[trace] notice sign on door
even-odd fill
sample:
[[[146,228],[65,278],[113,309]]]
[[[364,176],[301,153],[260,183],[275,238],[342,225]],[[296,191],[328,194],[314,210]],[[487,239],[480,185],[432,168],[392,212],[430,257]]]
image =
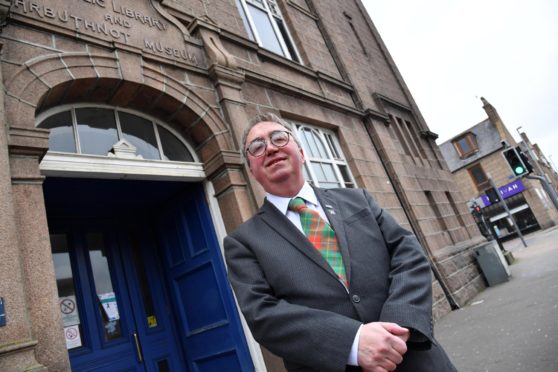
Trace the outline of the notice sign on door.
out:
[[[82,344],[80,334],[79,325],[72,325],[74,326],[64,327],[64,332],[66,343],[67,349],[70,349],[82,346]]]
[[[114,292],[110,292],[103,294],[98,294],[98,297],[109,321],[114,321],[119,319],[119,314],[116,300]]]
[[[69,296],[65,297],[59,297],[59,305],[62,317],[63,322],[65,327],[76,325],[80,323],[79,316],[77,309],[76,300],[75,296]]]

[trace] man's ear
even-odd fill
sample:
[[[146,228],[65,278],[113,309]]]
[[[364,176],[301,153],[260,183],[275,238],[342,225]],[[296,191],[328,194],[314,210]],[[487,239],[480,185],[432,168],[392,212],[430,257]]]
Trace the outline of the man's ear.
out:
[[[248,159],[247,157],[246,159],[246,163],[248,167],[250,174],[254,175],[253,174],[252,167],[251,168],[251,163]]]

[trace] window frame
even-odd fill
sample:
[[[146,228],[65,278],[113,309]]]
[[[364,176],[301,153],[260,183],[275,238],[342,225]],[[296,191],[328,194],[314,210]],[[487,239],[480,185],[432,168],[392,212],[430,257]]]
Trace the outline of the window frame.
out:
[[[479,151],[478,144],[476,138],[476,134],[469,132],[453,140],[452,143],[458,154],[462,159],[466,158],[470,156]],[[465,151],[459,142],[465,140],[467,144],[470,148],[470,151]]]
[[[487,176],[485,171],[480,163],[476,163],[466,169],[475,186],[479,192],[482,192],[488,188],[490,188],[490,183]],[[479,183],[476,178],[473,174],[474,170],[472,169],[477,169],[481,172],[484,177],[484,181]]]
[[[174,129],[167,124],[153,117],[137,111],[116,106],[91,103],[78,103],[61,105],[43,112],[35,117],[35,126],[38,127],[43,121],[52,116],[65,111],[70,111],[72,118],[72,126],[74,141],[76,145],[76,152],[60,152],[49,150],[41,161],[40,166],[41,174],[45,176],[62,177],[78,177],[93,176],[97,178],[121,178],[151,180],[175,180],[196,182],[206,180],[204,168],[192,146]],[[118,111],[127,113],[141,117],[167,130],[186,147],[193,159],[193,162],[115,157],[111,157],[104,155],[85,154],[78,152],[79,140],[75,115],[75,110],[81,108],[100,108],[113,110],[116,117]],[[161,141],[157,130],[156,137],[159,145]],[[118,123],[118,131],[121,130]]]
[[[348,164],[335,132],[331,130],[302,123],[292,121],[293,132],[303,149],[305,157],[304,170],[305,178],[308,183],[321,187],[328,187],[321,185],[311,164],[328,164],[332,166],[337,183],[339,188],[356,188],[357,184]],[[309,149],[305,148],[302,131],[309,130],[316,134],[326,152],[327,158],[312,157]],[[348,180],[345,180],[341,167],[344,167],[347,173]]]
[[[95,155],[93,154],[82,153],[80,137],[76,112],[77,109],[82,109],[86,108],[111,110],[114,117],[116,127],[117,137],[120,141],[124,139],[124,133],[121,127],[121,120],[118,114],[120,112],[136,116],[146,120],[151,123],[157,145],[157,149],[161,159],[147,159],[145,160],[180,162],[175,160],[164,160],[164,151],[159,132],[157,127],[160,126],[169,131],[176,139],[182,143],[192,157],[195,163],[197,161],[195,151],[189,143],[184,140],[178,132],[168,125],[155,118],[137,111],[108,105],[92,104],[81,103],[83,104],[78,104],[62,105],[50,110],[48,110],[38,115],[35,120],[35,126],[39,127],[44,121],[50,117],[63,112],[69,111],[72,119],[72,125],[75,148],[76,150],[74,154],[83,155]]]
[[[239,9],[244,26],[248,25],[250,29],[246,30],[249,37],[255,39],[258,45],[263,48],[277,54],[276,52],[266,47],[263,43],[250,10],[249,5],[257,8],[265,12],[275,35],[278,41],[283,54],[282,56],[298,63],[302,64],[302,60],[292,37],[291,33],[279,8],[276,0],[237,0],[237,4],[241,5],[242,9]],[[276,21],[277,17],[282,23],[285,34],[284,35]],[[275,5],[272,7],[267,3],[271,2]],[[291,53],[289,46],[290,45],[294,53]],[[272,8],[276,11],[275,13]]]

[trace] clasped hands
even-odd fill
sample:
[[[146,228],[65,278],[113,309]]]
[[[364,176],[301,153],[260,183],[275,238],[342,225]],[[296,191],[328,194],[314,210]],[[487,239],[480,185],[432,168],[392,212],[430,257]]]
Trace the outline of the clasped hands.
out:
[[[358,362],[360,367],[366,372],[378,372],[393,371],[403,359],[403,355],[407,352],[407,347],[406,343],[410,336],[409,329],[401,327],[395,323],[383,322],[375,322],[366,324],[361,327],[358,349]]]

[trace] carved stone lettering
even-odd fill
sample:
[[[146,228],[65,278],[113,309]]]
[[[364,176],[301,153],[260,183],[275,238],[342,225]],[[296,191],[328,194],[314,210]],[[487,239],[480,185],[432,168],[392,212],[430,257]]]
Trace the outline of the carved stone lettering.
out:
[[[89,3],[93,5],[100,6],[98,7],[104,8],[106,7],[105,0],[83,0],[84,2]]]
[[[145,52],[197,66],[205,61],[201,48],[197,45],[185,42],[185,36],[180,28],[167,20],[169,16],[159,14],[150,0],[81,0],[73,3],[70,7],[66,0],[13,0],[11,10],[12,12],[68,29],[77,34],[86,34],[104,40],[110,40],[137,47]]]
[[[160,30],[165,30],[168,26],[159,19],[155,19],[147,15],[142,14],[142,12],[136,11],[128,7],[117,4],[117,0],[113,0],[113,9],[114,13],[120,14],[126,17],[137,20],[143,24],[152,27],[156,27]]]
[[[164,54],[170,57],[179,58],[192,64],[197,65],[198,64],[197,59],[195,55],[190,53],[184,49],[178,49],[174,48],[164,45],[159,41],[151,41],[146,39],[144,40],[146,49],[151,51],[155,53]]]

